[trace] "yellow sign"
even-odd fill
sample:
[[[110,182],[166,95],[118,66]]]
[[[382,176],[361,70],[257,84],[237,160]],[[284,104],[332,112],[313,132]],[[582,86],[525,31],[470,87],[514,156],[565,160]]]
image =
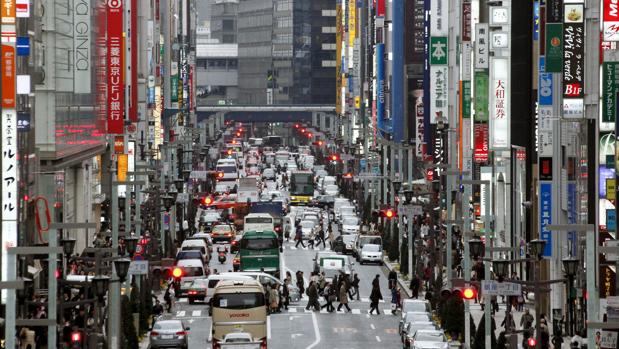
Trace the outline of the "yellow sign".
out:
[[[359,109],[360,107],[361,102],[360,97],[361,96],[355,96],[354,103],[355,101],[355,108]]]
[[[349,0],[348,23],[348,29],[349,47],[354,47],[354,41],[356,37],[356,17],[357,13],[356,8],[356,0]]]
[[[117,177],[118,181],[126,181],[127,174],[128,168],[128,155],[126,154],[119,154],[118,156],[117,171]]]
[[[341,23],[342,19],[342,9],[341,5],[336,5],[336,114],[341,116],[342,112],[342,103],[341,90],[342,86],[341,69],[341,65],[342,61],[341,57],[342,51],[342,37],[341,33],[342,29]]]
[[[609,200],[615,200],[616,198],[616,179],[606,179],[606,199]]]

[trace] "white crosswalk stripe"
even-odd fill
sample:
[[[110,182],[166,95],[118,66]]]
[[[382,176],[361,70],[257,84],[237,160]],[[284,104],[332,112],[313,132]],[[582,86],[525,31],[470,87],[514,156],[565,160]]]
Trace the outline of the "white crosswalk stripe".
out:
[[[201,310],[195,310],[192,312],[192,316],[197,317],[199,317],[201,314]]]
[[[177,311],[176,316],[177,317],[184,317],[186,313],[186,311]]]

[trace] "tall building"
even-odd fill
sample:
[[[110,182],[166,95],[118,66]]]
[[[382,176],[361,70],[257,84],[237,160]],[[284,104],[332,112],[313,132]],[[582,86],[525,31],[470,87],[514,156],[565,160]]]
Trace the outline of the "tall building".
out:
[[[309,21],[311,30],[310,56],[311,64],[310,86],[309,95],[311,98],[309,103],[326,105],[335,103],[335,84],[332,83],[336,75],[336,35],[335,31],[336,11],[336,0],[315,0],[308,3],[310,10],[310,17]]]

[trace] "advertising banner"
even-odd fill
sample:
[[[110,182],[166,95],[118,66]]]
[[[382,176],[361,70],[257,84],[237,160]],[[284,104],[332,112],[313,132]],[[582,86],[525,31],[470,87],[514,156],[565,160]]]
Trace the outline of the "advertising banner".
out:
[[[2,214],[2,220],[17,220],[18,205],[17,201],[18,193],[18,171],[17,138],[17,114],[15,109],[2,109],[2,116],[1,124],[2,132]]]
[[[430,37],[430,65],[448,65],[448,54],[447,56],[448,48],[448,37]]]
[[[2,66],[2,77],[1,100],[1,107],[10,109],[15,108],[16,102],[16,88],[15,65],[15,48],[11,45],[1,45]]]
[[[546,242],[543,254],[544,257],[550,257],[552,254],[552,232],[546,227],[552,224],[552,182],[541,182],[539,188],[540,207],[539,210],[540,214],[539,218],[540,230],[540,238]]]
[[[473,156],[475,163],[486,163],[488,160],[488,123],[474,123],[474,149]]]
[[[416,136],[415,149],[416,149],[415,153],[417,157],[422,158],[426,152],[425,151],[426,146],[425,145],[424,138],[425,128],[424,115],[423,94],[423,90],[421,90],[420,96],[416,97],[415,104],[415,132]]]
[[[553,101],[553,82],[552,73],[545,73],[545,57],[541,56],[539,58],[539,71],[538,75],[539,79],[538,86],[538,102],[540,106],[551,106]]]
[[[489,130],[490,136],[490,149],[509,149],[511,145],[510,140],[510,96],[511,92],[510,88],[508,59],[504,58],[494,58],[491,63],[491,79],[492,83],[491,90],[490,119],[489,117],[490,126]]]
[[[111,134],[122,134],[124,125],[123,114],[124,104],[123,81],[123,70],[122,65],[124,54],[122,49],[123,31],[123,11],[122,0],[107,0],[107,65],[108,69],[107,78],[108,83],[107,90],[107,107],[108,111],[107,116],[107,132]]]
[[[488,24],[482,23],[477,23],[476,28],[475,58],[475,69],[488,69],[489,65],[489,49],[488,45],[489,35],[489,28]]]
[[[430,66],[430,124],[437,124],[437,118],[440,117],[447,118],[448,114],[448,66]]]
[[[1,24],[14,24],[16,21],[16,5],[15,0],[2,0],[2,5],[0,11]]]
[[[619,41],[619,0],[603,0],[603,41]]]
[[[580,4],[572,4],[569,8],[566,4],[566,10],[571,8],[570,14],[566,14],[566,22],[563,29],[564,36],[563,86],[563,94],[565,98],[584,98],[584,42],[585,42],[583,17],[584,7]],[[567,22],[570,15],[573,15],[569,18],[579,18],[579,22]],[[583,11],[579,13],[573,11]],[[581,5],[578,7],[574,6]]]
[[[342,86],[341,75],[341,70],[342,60],[341,62],[342,45],[341,20],[339,20],[342,15],[341,5],[337,5],[336,8],[336,72],[336,102],[335,106],[336,110],[336,115],[342,115],[342,100],[340,91]]]
[[[546,41],[546,60],[545,71],[549,73],[561,73],[563,70],[563,24],[557,23],[552,24],[547,24],[545,33]]]
[[[462,42],[470,42],[472,38],[471,17],[472,19],[472,4],[469,2],[462,2],[462,30],[461,28],[462,35]]]
[[[128,155],[126,154],[120,154],[118,155],[117,166],[117,180],[122,182],[126,181],[127,177],[128,165]]]
[[[619,62],[604,62],[603,66],[602,87],[602,122],[615,122],[616,116],[617,88],[619,85]]]
[[[384,17],[385,15],[385,1],[387,0],[376,0],[375,5],[376,3],[376,16],[379,17]]]
[[[430,27],[430,34],[433,36],[448,36],[448,0],[432,0],[430,6],[431,6]]]
[[[348,37],[349,47],[354,47],[354,43],[356,36],[356,18],[357,14],[356,7],[356,0],[349,0],[348,2],[349,6],[348,15]]]
[[[475,86],[474,90],[475,98],[475,102],[474,106],[475,110],[475,115],[474,120],[477,122],[488,122],[488,109],[489,103],[488,99],[489,87],[489,80],[488,73],[483,71],[476,71],[474,77],[474,82]]]
[[[563,0],[546,0],[546,16],[547,14],[546,21],[548,23],[561,23],[563,20]]]
[[[91,49],[91,10],[90,1],[84,0],[74,0],[73,5],[73,75],[74,93],[79,94],[86,94],[91,93],[91,65],[92,60]]]
[[[377,94],[376,98],[377,104],[377,127],[379,132],[384,132],[385,130],[384,122],[385,114],[385,79],[384,56],[384,44],[379,42],[376,46],[376,84]]]

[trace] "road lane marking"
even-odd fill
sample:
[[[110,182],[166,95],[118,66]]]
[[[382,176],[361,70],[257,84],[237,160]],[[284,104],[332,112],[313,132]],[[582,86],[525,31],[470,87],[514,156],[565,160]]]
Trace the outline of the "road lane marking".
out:
[[[370,324],[371,329],[374,330],[375,330],[375,326],[372,324]]]
[[[295,313],[297,312],[297,308],[292,308],[292,307],[288,309],[288,312],[291,313]]]
[[[271,326],[270,317],[267,317],[267,339],[270,340],[271,338]]]
[[[357,308],[353,309],[352,309],[351,313],[356,315],[360,315],[361,314],[361,310]]]
[[[177,317],[184,317],[186,313],[186,311],[182,310],[184,311],[177,311],[176,316]]]
[[[201,310],[195,310],[192,312],[192,316],[195,317],[199,317],[201,314]]]
[[[376,336],[376,340],[379,342],[381,342],[381,340],[379,336]]]
[[[315,333],[316,340],[310,345],[305,349],[311,349],[318,345],[320,343],[321,339],[320,333],[319,329],[316,315],[313,312],[312,315],[312,320]]]

